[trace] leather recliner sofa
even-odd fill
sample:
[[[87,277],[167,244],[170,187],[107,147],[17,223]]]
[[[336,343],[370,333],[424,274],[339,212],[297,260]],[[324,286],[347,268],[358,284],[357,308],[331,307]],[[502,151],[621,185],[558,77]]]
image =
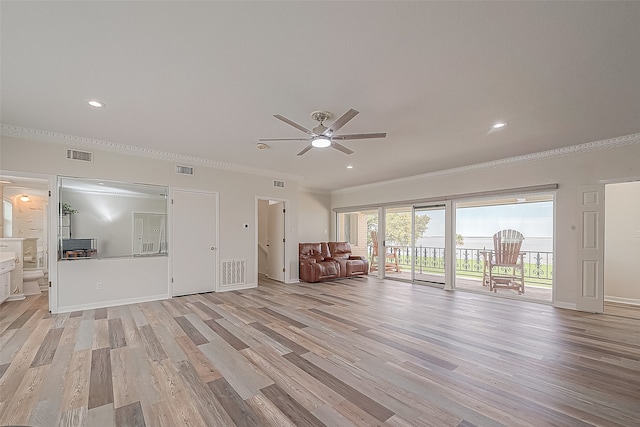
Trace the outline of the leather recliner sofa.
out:
[[[300,280],[307,282],[317,282],[327,280],[350,277],[368,274],[368,261],[363,257],[352,255],[350,246],[348,242],[321,242],[317,243],[299,243],[299,274]]]
[[[369,264],[367,259],[365,257],[352,255],[351,247],[348,242],[328,242],[327,245],[331,257],[339,262],[340,266],[340,277],[350,277],[362,275],[368,275]]]

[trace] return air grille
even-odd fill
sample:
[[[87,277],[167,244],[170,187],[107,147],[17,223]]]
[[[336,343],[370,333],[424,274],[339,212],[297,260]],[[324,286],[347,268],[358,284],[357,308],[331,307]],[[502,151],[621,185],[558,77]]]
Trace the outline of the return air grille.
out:
[[[181,174],[190,175],[194,175],[194,168],[189,166],[177,165],[176,168],[176,173]]]
[[[92,153],[83,151],[68,149],[67,152],[67,159],[74,160],[84,161],[88,162],[92,162]]]
[[[246,260],[223,260],[222,263],[222,281],[221,286],[241,285],[246,283],[245,272]]]

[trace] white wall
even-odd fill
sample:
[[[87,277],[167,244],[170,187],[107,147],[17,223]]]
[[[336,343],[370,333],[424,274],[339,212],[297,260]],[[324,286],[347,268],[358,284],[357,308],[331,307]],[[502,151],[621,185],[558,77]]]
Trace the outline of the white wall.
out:
[[[70,260],[61,260],[58,264],[59,295],[60,305],[58,311],[63,312],[75,311],[101,307],[126,304],[168,298],[168,257],[164,256],[128,258]]]
[[[401,201],[547,184],[559,184],[556,194],[555,278],[556,305],[569,308],[575,308],[579,293],[578,259],[579,219],[577,199],[579,186],[640,177],[640,136],[620,140],[623,143],[590,144],[579,150],[562,150],[542,155],[524,157],[512,162],[495,162],[488,165],[466,168],[409,179],[339,190],[332,193],[332,208],[368,205],[382,202]],[[336,226],[333,220],[332,229]]]
[[[299,213],[300,222],[299,223],[299,242],[313,242],[330,241],[335,240],[335,234],[329,234],[331,219],[331,212],[330,208],[331,202],[331,195],[328,193],[321,193],[301,191],[299,195],[300,208]]]
[[[640,181],[636,182],[610,184],[605,187],[605,298],[606,300],[636,304],[640,305],[640,283],[637,279],[638,274],[637,263],[640,258]]]
[[[238,172],[196,165],[194,177],[175,174],[175,164],[183,164],[184,160],[171,161],[96,149],[13,137],[2,136],[0,168],[7,171],[33,173],[162,185],[178,189],[192,189],[218,192],[220,210],[219,259],[246,259],[248,266],[256,266],[255,217],[255,196],[289,200],[289,235],[294,237],[288,241],[288,270],[292,276],[290,281],[297,281],[298,267],[297,255],[298,215],[298,182],[285,179],[286,188],[274,187],[273,180],[257,174]],[[70,280],[74,276],[61,274],[59,278],[70,277],[68,282],[62,280],[52,285],[60,287],[59,305],[62,309],[74,303],[66,299],[73,289],[84,289],[82,284]],[[94,152],[93,162],[72,161],[66,158],[66,148],[77,148]],[[133,281],[124,274],[118,288],[118,293],[113,295],[113,300],[125,300]],[[257,284],[257,271],[246,271],[247,284]],[[94,277],[86,278],[89,283],[101,282],[100,272],[91,270]],[[99,300],[87,299],[84,304],[100,303],[98,294],[93,296]],[[250,224],[249,229],[244,229],[243,223]],[[89,262],[85,260],[76,262]]]

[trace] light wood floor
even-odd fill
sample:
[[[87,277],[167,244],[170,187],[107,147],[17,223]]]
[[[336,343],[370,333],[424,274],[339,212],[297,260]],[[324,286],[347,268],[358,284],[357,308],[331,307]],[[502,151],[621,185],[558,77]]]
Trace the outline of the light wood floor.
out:
[[[264,280],[256,290],[186,296],[163,301],[55,315],[48,314],[46,295],[0,305],[0,425],[63,426],[347,426],[351,425],[414,426],[636,426],[640,425],[640,320],[556,309],[551,306],[438,289],[387,280],[361,278],[320,284],[283,285]]]

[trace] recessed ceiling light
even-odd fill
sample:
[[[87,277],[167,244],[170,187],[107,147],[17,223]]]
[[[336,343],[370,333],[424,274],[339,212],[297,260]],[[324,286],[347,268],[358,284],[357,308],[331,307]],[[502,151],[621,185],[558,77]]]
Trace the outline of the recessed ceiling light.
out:
[[[256,145],[259,150],[262,150],[270,148],[271,147],[267,144],[262,142],[260,142]]]
[[[30,201],[30,199],[28,195],[22,195],[20,198],[21,201],[26,202]]]
[[[106,104],[96,100],[91,100],[87,103],[91,106],[97,108],[105,108],[106,106]]]
[[[506,126],[506,123],[502,122],[497,122],[499,123],[495,123],[493,126],[494,129],[498,129],[503,127]]]
[[[347,165],[347,169],[353,169],[353,165]]]

